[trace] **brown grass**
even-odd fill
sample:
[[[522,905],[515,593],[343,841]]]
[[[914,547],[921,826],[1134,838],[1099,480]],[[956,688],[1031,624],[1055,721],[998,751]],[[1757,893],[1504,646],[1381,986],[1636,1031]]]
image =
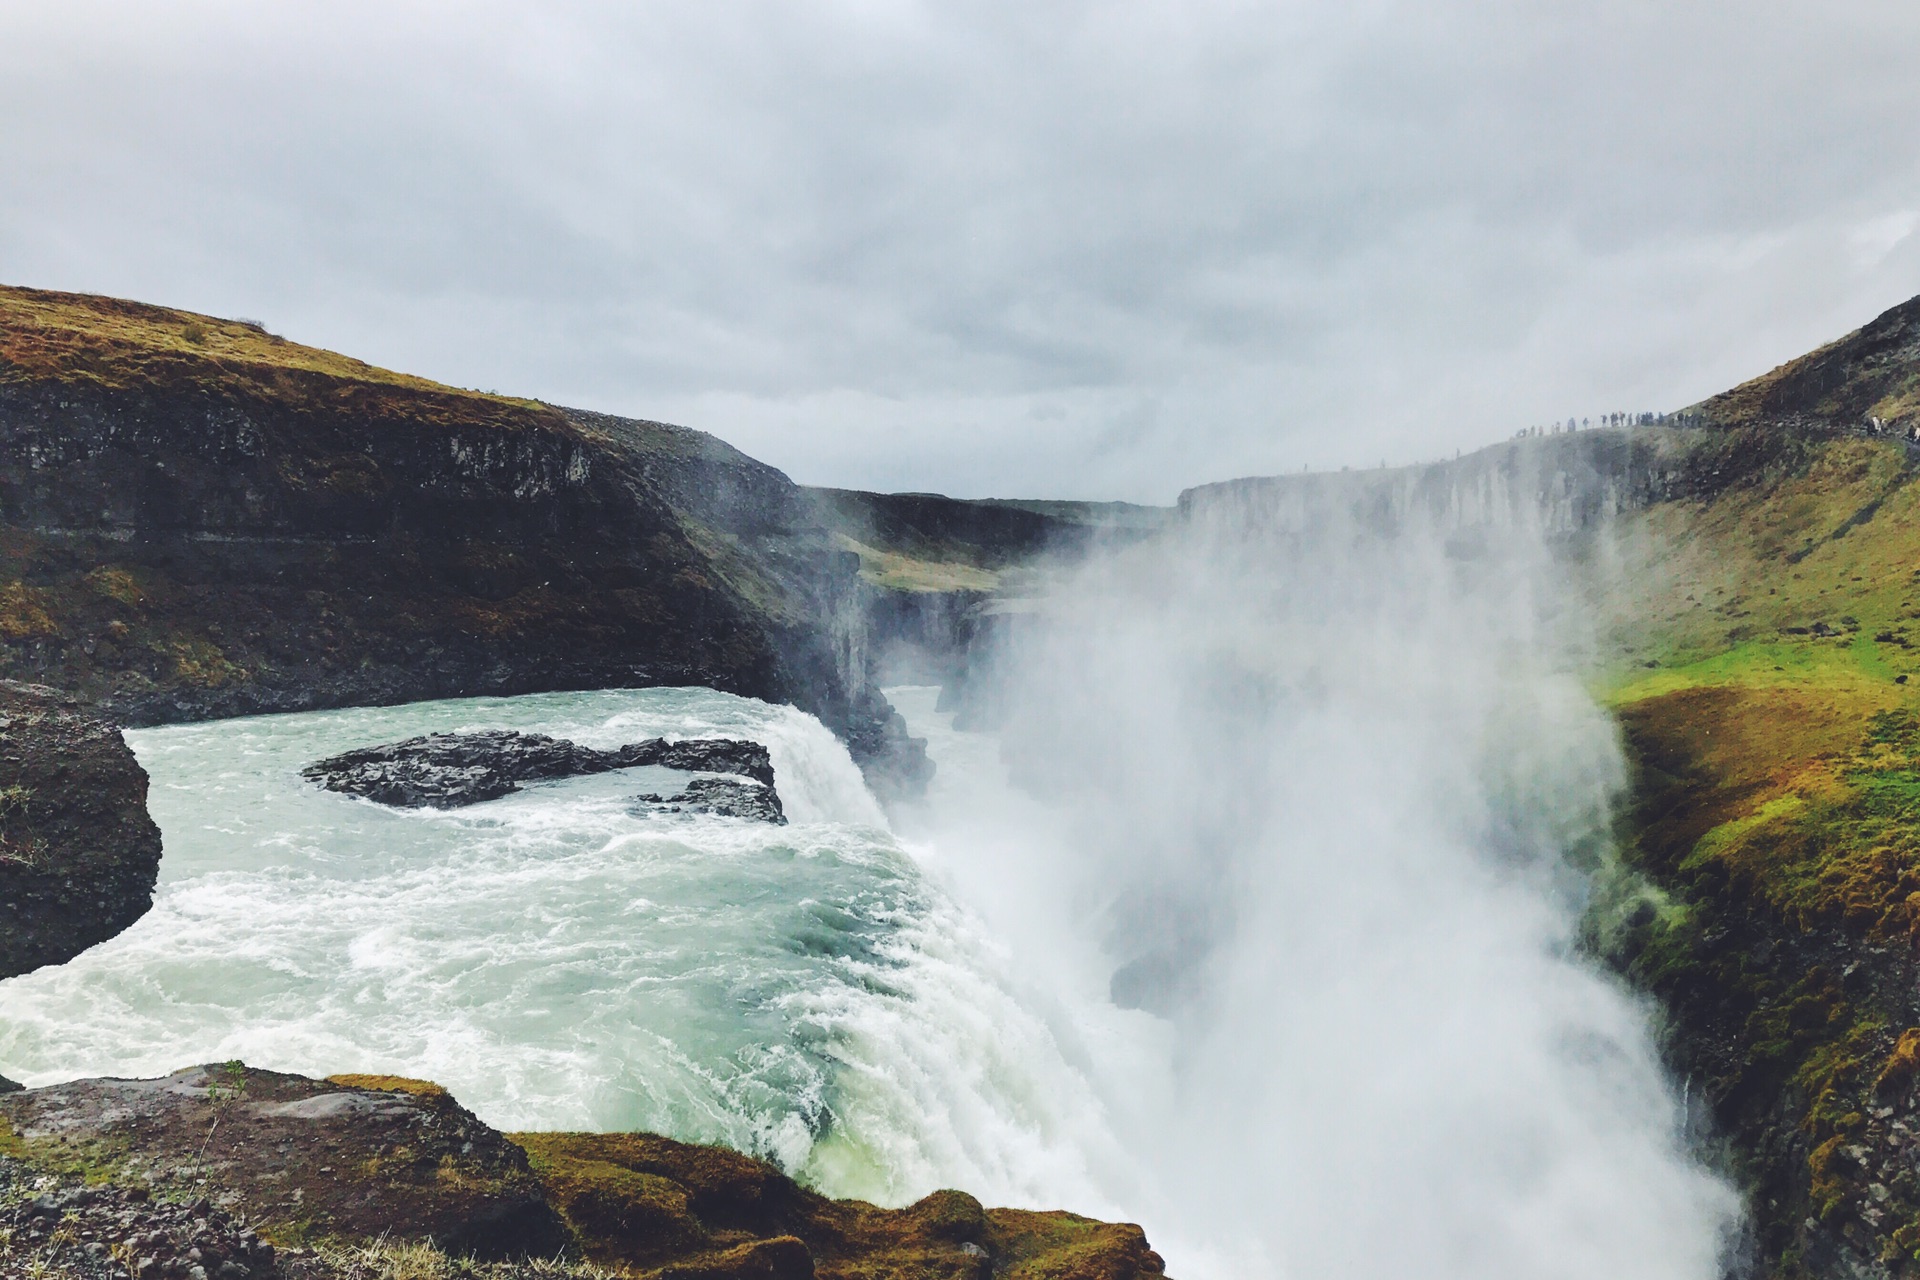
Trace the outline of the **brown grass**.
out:
[[[397,1092],[425,1098],[444,1098],[449,1094],[443,1086],[433,1082],[404,1077],[378,1074],[341,1073],[326,1077],[327,1082],[344,1087],[375,1091]]]
[[[194,390],[274,403],[286,408],[441,427],[488,427],[501,430],[547,429],[579,434],[558,412],[538,402],[457,388],[377,367],[348,356],[291,342],[245,323],[113,298],[0,286],[0,384],[46,382],[119,390],[164,391]]]

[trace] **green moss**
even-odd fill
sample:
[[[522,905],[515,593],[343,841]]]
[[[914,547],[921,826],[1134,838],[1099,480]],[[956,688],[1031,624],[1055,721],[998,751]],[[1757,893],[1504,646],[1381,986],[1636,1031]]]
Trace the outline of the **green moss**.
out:
[[[17,580],[0,584],[0,640],[22,640],[58,635],[59,630],[49,606],[51,602],[45,592]]]
[[[404,1077],[376,1074],[340,1073],[326,1077],[326,1082],[346,1087],[374,1091],[397,1092],[430,1099],[443,1099],[449,1097],[448,1090],[434,1082]]]
[[[93,1186],[118,1180],[128,1161],[128,1145],[122,1141],[90,1137],[84,1138],[62,1137],[28,1138],[18,1134],[4,1116],[0,1116],[0,1155],[21,1161],[39,1171],[69,1178],[78,1178]]]
[[[139,608],[146,603],[146,595],[135,575],[124,567],[112,566],[101,566],[86,574],[84,580],[87,586],[101,596],[132,608]]]
[[[667,1178],[630,1168],[616,1161],[580,1154],[580,1144],[567,1140],[572,1135],[522,1134],[514,1138],[528,1153],[530,1163],[585,1256],[601,1262],[643,1262],[711,1247],[713,1238],[691,1213],[685,1188]]]
[[[173,640],[165,646],[172,664],[171,678],[177,683],[196,688],[215,688],[246,681],[248,673],[244,667],[232,661],[219,646],[204,638],[186,637]]]
[[[987,1247],[996,1259],[995,1275],[1026,1280],[1116,1280],[1138,1276],[1149,1257],[1139,1227],[1097,1222],[1067,1214],[983,1209],[975,1198],[957,1191],[938,1191],[903,1209],[885,1209],[859,1201],[832,1201],[798,1186],[768,1164],[722,1148],[694,1146],[647,1134],[514,1134],[588,1259],[648,1276],[765,1274],[797,1262],[797,1249],[805,1249],[820,1280],[954,1280],[979,1273],[978,1258],[966,1246]]]
[[[1137,1274],[1137,1260],[1145,1245],[1138,1226],[1100,1222],[1067,1213],[995,1209],[988,1212],[997,1274],[1011,1280],[1078,1280],[1082,1278]]]

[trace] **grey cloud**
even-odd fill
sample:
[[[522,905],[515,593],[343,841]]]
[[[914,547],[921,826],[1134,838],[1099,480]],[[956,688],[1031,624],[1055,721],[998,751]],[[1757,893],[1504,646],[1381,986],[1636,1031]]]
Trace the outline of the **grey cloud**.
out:
[[[820,4],[400,3],[77,2],[0,8],[0,278],[264,317],[288,335],[431,376],[709,428],[807,480],[921,489],[1168,499],[1179,486],[1232,473],[1437,456],[1567,413],[1679,405],[1793,355],[1920,289],[1918,11],[1898,3],[1405,2]]]

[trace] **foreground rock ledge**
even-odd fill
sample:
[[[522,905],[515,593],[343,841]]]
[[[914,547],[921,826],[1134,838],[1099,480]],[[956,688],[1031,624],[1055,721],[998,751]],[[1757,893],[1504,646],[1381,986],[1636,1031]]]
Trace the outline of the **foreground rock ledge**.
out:
[[[1159,1280],[1165,1268],[1137,1226],[1099,1222],[1067,1213],[987,1209],[965,1193],[943,1190],[898,1211],[825,1198],[798,1185],[771,1165],[725,1149],[690,1145],[649,1134],[497,1133],[433,1084],[387,1077],[339,1076],[322,1081],[229,1064],[195,1067],[158,1080],[87,1080],[0,1096],[0,1275],[23,1273],[38,1261],[46,1277],[119,1277],[227,1280],[355,1280],[368,1274],[365,1250],[420,1249],[480,1260],[499,1278],[523,1274],[513,1260],[563,1258],[647,1280],[805,1280],[809,1277],[907,1277],[916,1280]]]

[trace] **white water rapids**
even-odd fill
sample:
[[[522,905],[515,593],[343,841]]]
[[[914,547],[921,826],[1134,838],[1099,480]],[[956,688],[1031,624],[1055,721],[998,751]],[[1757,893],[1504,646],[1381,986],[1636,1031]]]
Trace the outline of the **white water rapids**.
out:
[[[891,692],[941,768],[929,798],[887,821],[839,742],[803,713],[699,689],[569,693],[268,717],[130,732],[167,845],[154,910],[122,935],[67,964],[0,983],[0,1073],[34,1085],[87,1075],[152,1075],[225,1058],[312,1075],[359,1070],[433,1078],[499,1128],[649,1129],[761,1153],[823,1191],[897,1204],[954,1185],[986,1201],[1140,1220],[1178,1277],[1713,1280],[1735,1214],[1731,1195],[1684,1152],[1673,1092],[1658,1070],[1643,1007],[1572,948],[1580,882],[1563,858],[1601,825],[1619,766],[1603,721],[1575,684],[1518,658],[1500,617],[1461,615],[1443,564],[1391,600],[1367,599],[1365,621],[1297,575],[1276,597],[1217,596],[1190,573],[1158,581],[1144,577],[1165,612],[1132,608],[1134,586],[1091,581],[1061,606],[1078,623],[1031,645],[1003,737],[957,732],[924,687]],[[298,770],[333,752],[463,727],[532,729],[601,748],[657,736],[751,736],[769,746],[790,827],[698,816],[634,817],[625,802],[685,777],[644,769],[552,783],[456,812],[398,811],[318,790]],[[1262,613],[1260,644],[1246,644],[1246,611]]]

